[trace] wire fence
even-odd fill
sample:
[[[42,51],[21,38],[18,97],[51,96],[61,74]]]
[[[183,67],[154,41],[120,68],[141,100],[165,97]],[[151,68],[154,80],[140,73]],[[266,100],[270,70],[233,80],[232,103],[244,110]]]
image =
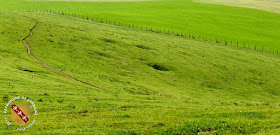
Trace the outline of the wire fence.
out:
[[[117,26],[129,28],[138,30],[149,31],[151,32],[164,34],[182,37],[192,39],[203,41],[212,42],[219,44],[234,46],[238,47],[247,48],[253,49],[257,51],[270,53],[273,54],[279,55],[279,50],[277,49],[270,48],[267,50],[263,47],[258,47],[254,45],[250,45],[249,43],[242,42],[229,40],[225,40],[223,41],[216,38],[206,36],[196,35],[184,32],[181,32],[167,29],[160,29],[151,27],[134,25],[134,24],[120,22],[118,21],[114,21],[107,19],[90,17],[70,12],[59,11],[48,9],[25,9],[25,11],[30,12],[42,12],[55,14],[69,16],[87,20],[94,22],[103,23],[109,24]]]

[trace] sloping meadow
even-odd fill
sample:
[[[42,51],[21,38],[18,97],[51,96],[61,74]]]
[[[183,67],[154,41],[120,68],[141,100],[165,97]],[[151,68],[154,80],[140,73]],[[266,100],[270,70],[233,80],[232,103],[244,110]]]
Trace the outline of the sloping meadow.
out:
[[[10,12],[1,11],[1,18],[5,18],[8,22],[0,21],[2,35],[0,40],[5,41],[1,46],[1,65],[5,65],[1,70],[1,92],[5,94],[2,99],[1,106],[5,105],[7,99],[23,94],[34,100],[38,108],[38,119],[35,125],[24,133],[72,133],[140,134],[175,134],[220,133],[224,134],[237,133],[249,134],[269,131],[273,133],[275,129],[279,128],[279,77],[279,56],[253,51],[255,50],[220,45],[209,42],[205,42],[167,35],[135,30],[71,17],[46,13]],[[102,88],[102,90],[88,87],[48,70],[28,56],[25,46],[21,41],[21,37],[25,37],[36,22],[35,20],[40,22],[27,42],[30,46],[32,54],[51,66],[83,81]],[[1,134],[14,132],[7,128],[5,122],[1,121]],[[13,37],[16,31],[20,32],[18,37]],[[10,86],[6,80],[12,80]],[[27,71],[37,71],[35,73]]]

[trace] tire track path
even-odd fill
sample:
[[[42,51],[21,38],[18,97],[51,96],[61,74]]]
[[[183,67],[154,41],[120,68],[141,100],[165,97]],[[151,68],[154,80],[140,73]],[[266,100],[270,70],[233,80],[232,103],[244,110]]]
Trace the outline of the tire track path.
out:
[[[94,86],[85,82],[79,80],[63,72],[53,68],[49,66],[45,63],[37,58],[31,54],[31,50],[29,46],[26,42],[26,39],[32,36],[32,31],[36,28],[39,23],[38,21],[32,29],[30,29],[30,32],[28,36],[27,36],[22,40],[26,47],[27,47],[27,51],[30,57],[32,57],[34,59],[39,62],[47,68],[53,70],[53,71],[65,76],[69,78],[74,81],[81,83],[96,89],[101,89],[101,88]]]

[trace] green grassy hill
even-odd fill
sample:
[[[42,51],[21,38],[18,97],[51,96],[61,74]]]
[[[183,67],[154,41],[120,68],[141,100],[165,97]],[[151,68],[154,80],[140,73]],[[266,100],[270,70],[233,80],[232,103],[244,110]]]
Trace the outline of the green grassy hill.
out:
[[[0,18],[5,18],[0,20],[0,66],[0,83],[2,98],[1,106],[5,106],[7,99],[23,95],[31,98],[36,104],[39,114],[36,124],[24,134],[76,133],[115,134],[178,134],[185,133],[194,134],[201,133],[242,134],[269,133],[274,134],[279,133],[280,121],[280,96],[279,85],[280,81],[279,56],[258,52],[254,50],[222,45],[179,37],[136,30],[65,16],[43,13],[0,11]],[[36,19],[40,22],[27,42],[31,48],[32,54],[53,67],[102,89],[95,89],[69,79],[46,68],[28,56],[25,45],[20,41],[28,35],[29,29],[36,25]],[[22,133],[9,129],[4,121],[0,121],[0,134],[15,133]]]
[[[276,52],[276,50],[280,50],[279,44],[280,44],[279,36],[280,30],[279,26],[280,24],[280,15],[278,14],[252,9],[202,3],[193,2],[190,0],[155,1],[141,2],[76,2],[68,1],[70,2],[60,1],[25,1],[19,0],[7,1],[1,0],[0,8],[4,9],[23,10],[28,9],[42,11],[47,9],[58,12],[64,12],[77,14],[80,17],[94,17],[94,19],[100,19],[113,21],[128,25],[129,24],[136,26],[150,29],[152,27],[154,30],[159,29],[167,32],[169,29],[171,34],[174,30],[174,34],[180,32],[193,35],[197,38],[203,39],[203,37],[215,41],[216,38],[223,43],[227,40],[230,45],[233,41],[234,46],[239,42],[239,46],[243,46],[244,43],[251,48],[257,47],[258,50],[264,49],[266,51]]]

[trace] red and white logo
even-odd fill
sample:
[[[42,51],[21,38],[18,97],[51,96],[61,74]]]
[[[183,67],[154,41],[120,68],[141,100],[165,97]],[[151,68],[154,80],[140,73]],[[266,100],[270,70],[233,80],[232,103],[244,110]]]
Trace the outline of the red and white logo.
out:
[[[23,96],[24,97],[16,97],[9,101],[5,107],[4,111],[5,117],[6,118],[4,118],[6,122],[11,128],[15,128],[17,130],[25,130],[31,127],[35,122],[36,121],[35,118],[37,115],[37,110],[35,105],[33,101],[28,98]],[[20,103],[26,103],[24,104],[12,104],[13,102]],[[6,114],[11,114],[10,117],[8,117],[9,115]],[[8,108],[12,108],[10,110],[10,112]],[[27,125],[29,126],[24,126]],[[32,106],[32,110],[31,108]],[[31,115],[32,114],[34,115]]]

